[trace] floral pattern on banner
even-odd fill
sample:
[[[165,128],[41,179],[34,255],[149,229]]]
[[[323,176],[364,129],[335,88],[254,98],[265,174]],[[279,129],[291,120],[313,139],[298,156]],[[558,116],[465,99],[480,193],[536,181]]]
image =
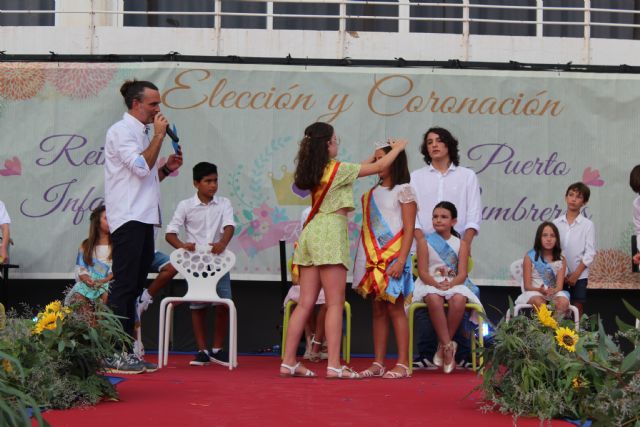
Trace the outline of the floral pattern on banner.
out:
[[[41,91],[45,83],[45,74],[41,64],[36,63],[14,62],[5,62],[0,64],[0,97],[13,101],[20,100],[26,100],[34,97]]]
[[[640,274],[633,273],[631,269],[632,261],[630,253],[617,249],[603,249],[597,251],[594,260],[589,269],[589,283],[590,287],[618,289],[629,289],[632,287],[640,288]]]
[[[118,70],[116,64],[93,64],[89,69],[85,64],[61,63],[54,67],[46,70],[46,79],[62,94],[69,97],[77,99],[84,99],[96,96],[110,83]]]

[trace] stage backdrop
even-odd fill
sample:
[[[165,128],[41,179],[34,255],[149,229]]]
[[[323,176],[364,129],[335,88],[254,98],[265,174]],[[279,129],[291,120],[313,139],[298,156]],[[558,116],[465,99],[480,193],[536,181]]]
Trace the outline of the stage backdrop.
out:
[[[233,278],[253,280],[277,280],[279,276],[278,240],[285,239],[290,248],[298,233],[300,212],[310,204],[308,194],[292,186],[295,154],[305,126],[315,121],[331,122],[341,140],[339,159],[357,163],[372,153],[374,141],[390,137],[407,138],[411,170],[424,166],[419,147],[425,129],[435,124],[450,129],[460,142],[461,164],[476,170],[482,189],[483,223],[473,246],[474,268],[471,276],[479,285],[510,284],[509,265],[531,248],[538,222],[555,218],[565,209],[564,192],[569,183],[583,180],[593,192],[585,213],[596,224],[598,256],[592,270],[592,284],[607,287],[632,287],[640,284],[630,267],[631,205],[634,196],[628,185],[628,172],[640,159],[638,144],[640,137],[640,78],[631,75],[510,72],[391,68],[301,67],[175,63],[88,64],[68,63],[0,63],[0,199],[4,201],[12,218],[12,261],[20,264],[20,277],[39,278],[69,277],[79,243],[87,235],[89,212],[103,201],[104,132],[126,111],[118,89],[124,80],[133,78],[153,81],[161,89],[164,113],[177,127],[186,160],[178,174],[162,183],[162,215],[166,226],[178,202],[194,195],[190,167],[204,159],[219,166],[219,195],[228,197],[233,204],[237,226],[230,248],[239,256]],[[358,208],[349,221],[352,249],[358,237],[361,213]],[[376,181],[372,177],[355,184],[356,199]],[[168,137],[161,153],[160,164],[172,151]],[[160,250],[170,251],[161,234],[157,245]]]

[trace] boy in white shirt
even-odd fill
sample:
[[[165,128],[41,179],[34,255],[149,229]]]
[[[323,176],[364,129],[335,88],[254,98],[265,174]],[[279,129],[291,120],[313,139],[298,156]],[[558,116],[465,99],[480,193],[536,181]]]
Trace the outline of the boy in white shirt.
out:
[[[595,228],[593,222],[580,213],[590,199],[590,188],[582,182],[577,182],[570,185],[565,194],[565,200],[567,204],[566,214],[558,217],[552,222],[558,227],[562,252],[567,261],[567,267],[569,271],[565,279],[565,288],[571,295],[571,304],[577,307],[581,317],[586,299],[588,281],[589,267],[593,261],[596,253],[595,244]]]
[[[174,247],[194,251],[196,245],[209,245],[213,254],[223,253],[234,234],[235,226],[233,215],[233,209],[229,199],[216,195],[218,188],[218,177],[216,165],[204,161],[195,165],[193,169],[193,183],[197,190],[196,195],[179,203],[173,217],[166,230],[166,241]],[[190,364],[196,366],[206,365],[211,362],[222,363],[228,363],[228,353],[222,349],[228,324],[228,313],[227,308],[222,306],[216,307],[215,326],[213,346],[211,350],[207,350],[205,320],[208,303],[194,303],[190,305],[192,312],[192,321],[198,352]],[[217,284],[217,293],[222,298],[232,299],[230,277],[228,272]],[[185,233],[184,240],[178,238],[180,226],[184,228]]]

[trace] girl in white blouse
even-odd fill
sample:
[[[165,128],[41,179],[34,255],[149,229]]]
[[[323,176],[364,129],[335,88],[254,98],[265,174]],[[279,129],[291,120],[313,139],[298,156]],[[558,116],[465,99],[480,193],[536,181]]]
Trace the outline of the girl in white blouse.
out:
[[[401,152],[391,165],[379,173],[379,183],[362,196],[363,222],[359,245],[354,267],[353,288],[364,297],[371,296],[373,317],[373,334],[375,359],[370,367],[359,374],[364,377],[380,377],[394,379],[409,377],[408,358],[408,324],[404,309],[404,301],[411,301],[413,285],[409,253],[413,240],[413,232],[417,207],[415,194],[409,183],[410,177],[405,153]],[[384,364],[390,319],[393,326],[397,342],[398,358],[394,368],[387,372]],[[377,143],[375,154],[376,162],[392,149],[388,143]]]

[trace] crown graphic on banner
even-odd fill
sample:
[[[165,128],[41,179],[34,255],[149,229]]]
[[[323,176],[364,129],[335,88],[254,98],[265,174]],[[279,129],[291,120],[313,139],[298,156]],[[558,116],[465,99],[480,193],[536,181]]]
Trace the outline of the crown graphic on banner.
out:
[[[279,205],[309,205],[310,201],[308,197],[311,191],[298,189],[294,183],[294,177],[293,173],[288,171],[287,166],[281,166],[282,176],[280,179],[276,179],[273,173],[268,174],[271,179],[273,188]]]

